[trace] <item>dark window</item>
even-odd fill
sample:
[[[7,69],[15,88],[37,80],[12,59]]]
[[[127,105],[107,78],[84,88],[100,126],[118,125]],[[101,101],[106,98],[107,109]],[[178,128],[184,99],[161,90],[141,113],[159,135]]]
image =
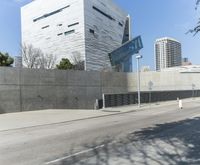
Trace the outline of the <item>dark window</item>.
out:
[[[63,34],[64,33],[61,33],[57,34],[57,36],[59,36]]]
[[[79,24],[79,22],[76,22],[76,23],[68,25],[68,27],[71,27]]]
[[[123,25],[120,21],[119,24],[122,28],[123,26]]]
[[[42,27],[42,29],[45,29],[49,27],[49,25]]]
[[[58,13],[67,8],[71,6],[69,5],[64,7],[49,13],[45,14],[44,15],[34,19],[33,22],[36,22],[37,21],[45,18]]]
[[[94,6],[93,5],[93,9],[97,11],[103,15],[111,20],[115,21],[115,19],[109,15],[99,9]]]
[[[72,30],[64,32],[65,35],[67,35],[71,34],[75,32],[75,30]]]
[[[93,34],[96,32],[92,29],[89,29],[89,32]]]
[[[62,24],[58,24],[57,26],[62,26]]]

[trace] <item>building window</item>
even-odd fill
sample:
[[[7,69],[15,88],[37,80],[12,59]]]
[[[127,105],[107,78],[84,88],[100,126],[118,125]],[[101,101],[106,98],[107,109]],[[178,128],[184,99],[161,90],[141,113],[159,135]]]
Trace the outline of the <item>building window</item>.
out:
[[[57,26],[62,26],[62,24],[58,24]]]
[[[109,19],[115,21],[115,19],[111,16],[108,14],[107,14],[94,6],[93,5],[93,9],[100,13]]]
[[[63,34],[64,33],[61,33],[57,34],[57,36],[59,36]]]
[[[64,32],[65,35],[67,35],[71,34],[75,32],[75,30],[72,30]]]
[[[56,14],[63,11],[65,9],[71,6],[69,5],[68,5],[64,7],[49,13],[45,14],[44,15],[37,18],[33,19],[33,22],[35,22],[48,17],[52,15]]]
[[[93,34],[96,32],[92,29],[89,29],[89,32]]]
[[[49,27],[49,25],[45,26],[40,29],[45,29]]]
[[[80,24],[79,23],[79,22],[74,23],[67,26],[70,27]]]
[[[123,26],[123,25],[120,21],[119,24],[122,28]]]

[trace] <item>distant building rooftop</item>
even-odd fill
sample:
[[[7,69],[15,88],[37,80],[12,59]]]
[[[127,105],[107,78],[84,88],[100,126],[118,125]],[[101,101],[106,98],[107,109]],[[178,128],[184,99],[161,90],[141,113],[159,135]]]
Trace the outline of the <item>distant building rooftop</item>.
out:
[[[168,68],[162,69],[161,72],[170,71],[177,71],[183,73],[200,73],[200,65],[189,65],[185,66],[181,66]]]
[[[176,42],[180,42],[175,39],[170,37],[162,37],[164,38],[160,38],[155,41],[157,42],[167,40],[175,41]]]

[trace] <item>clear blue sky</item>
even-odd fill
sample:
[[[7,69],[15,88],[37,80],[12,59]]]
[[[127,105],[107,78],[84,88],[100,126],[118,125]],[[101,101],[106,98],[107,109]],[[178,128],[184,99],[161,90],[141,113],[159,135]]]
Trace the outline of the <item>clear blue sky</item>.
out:
[[[149,65],[152,69],[154,66],[154,42],[156,38],[168,36],[168,37],[172,37],[180,41],[182,44],[183,57],[187,57],[191,60],[193,64],[200,64],[200,33],[194,37],[190,34],[186,35],[185,32],[190,28],[194,26],[197,21],[198,14],[200,16],[199,11],[195,11],[195,0],[113,0],[117,3],[126,11],[131,15],[132,19],[132,24],[133,36],[142,35],[143,42],[144,44],[144,48],[141,52],[143,56],[142,65]],[[0,0],[0,4],[1,8],[0,13],[0,18],[1,22],[0,29],[0,51],[7,52],[14,56],[19,54],[20,36],[20,7],[32,0]]]

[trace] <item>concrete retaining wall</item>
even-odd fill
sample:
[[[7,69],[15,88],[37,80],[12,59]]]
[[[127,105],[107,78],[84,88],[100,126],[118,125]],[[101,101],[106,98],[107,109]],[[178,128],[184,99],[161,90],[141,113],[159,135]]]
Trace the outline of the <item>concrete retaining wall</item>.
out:
[[[74,71],[50,70],[26,69],[9,68],[1,67],[0,70],[0,113],[16,112],[25,111],[45,109],[94,109],[94,104],[96,99],[101,99],[104,92],[115,93],[124,93],[128,92],[127,87],[126,75],[122,73],[104,73],[96,72]]]
[[[122,73],[96,72],[74,71],[49,70],[27,69],[23,69],[0,67],[0,113],[14,112],[47,109],[94,109],[94,104],[96,99],[102,99],[102,93],[113,94],[135,92],[137,88],[136,74],[132,73]],[[174,90],[192,90],[192,84],[195,84],[195,89],[200,89],[200,73],[189,73],[167,72],[147,72],[141,74],[141,87],[142,91],[148,91],[148,82],[153,81],[153,91]]]
[[[141,75],[141,91],[149,91],[149,87],[148,84],[150,81],[153,83],[152,90],[155,91],[162,91],[181,90],[192,90],[192,84],[196,85],[195,86],[194,88],[197,90],[200,89],[200,73],[182,73],[170,71],[162,72],[157,72],[151,71],[153,72],[142,72]],[[128,73],[127,76],[127,87],[129,92],[133,92],[137,91],[137,77],[136,73]]]

